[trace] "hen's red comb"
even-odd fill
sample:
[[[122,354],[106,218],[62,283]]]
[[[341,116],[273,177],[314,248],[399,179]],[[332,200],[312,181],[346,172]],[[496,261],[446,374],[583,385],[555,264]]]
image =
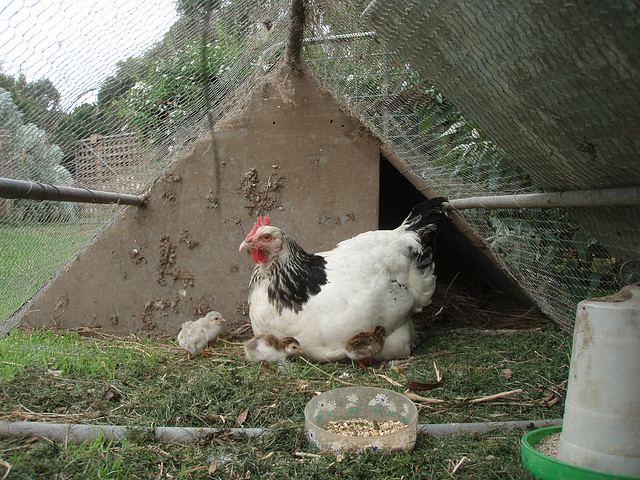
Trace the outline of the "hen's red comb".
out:
[[[257,220],[247,237],[253,236],[260,227],[270,225],[270,218],[267,216],[263,217],[261,214],[257,219]]]

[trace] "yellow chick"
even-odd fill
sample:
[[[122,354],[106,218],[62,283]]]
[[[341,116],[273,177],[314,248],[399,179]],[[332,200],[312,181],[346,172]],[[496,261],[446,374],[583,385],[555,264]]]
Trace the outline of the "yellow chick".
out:
[[[225,321],[219,312],[213,311],[208,313],[203,317],[195,321],[188,321],[183,323],[180,332],[178,333],[177,340],[180,347],[187,351],[189,356],[195,356],[199,354],[204,358],[208,357],[206,350],[206,346],[211,342],[215,341],[222,329],[221,322]]]

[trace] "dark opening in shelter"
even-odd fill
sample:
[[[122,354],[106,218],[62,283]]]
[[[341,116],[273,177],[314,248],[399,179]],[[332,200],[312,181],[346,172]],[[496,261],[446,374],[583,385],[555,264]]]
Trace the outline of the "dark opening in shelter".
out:
[[[478,255],[478,245],[473,245],[470,239],[463,235],[452,223],[443,227],[437,239],[436,260],[436,271],[440,285],[449,284],[455,277],[457,282],[462,283],[474,288],[478,288],[482,291],[488,289],[497,289],[506,293],[515,299],[526,304],[531,304],[530,300],[511,279],[484,255]],[[392,229],[400,225],[415,205],[425,200],[424,195],[382,155],[380,162],[379,207],[379,229]]]

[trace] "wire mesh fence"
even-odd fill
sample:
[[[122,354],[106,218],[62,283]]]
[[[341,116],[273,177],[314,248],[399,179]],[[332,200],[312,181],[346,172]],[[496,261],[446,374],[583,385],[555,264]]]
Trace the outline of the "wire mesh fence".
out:
[[[436,2],[382,2],[323,0],[307,2],[302,54],[306,71],[376,134],[412,172],[439,193],[450,198],[640,185],[637,142],[630,131],[640,109],[632,97],[638,86],[638,53],[629,47],[638,36],[637,15],[620,15],[614,7],[568,6],[568,14],[552,14],[556,6],[524,3],[510,14],[500,5],[485,1],[475,9],[461,1],[451,11]],[[10,1],[0,12],[0,177],[139,195],[198,139],[211,132],[218,120],[238,107],[239,100],[287,54],[291,1],[158,0],[154,2],[54,2],[33,0],[29,2]],[[637,208],[468,210],[460,212],[486,242],[497,259],[552,319],[570,330],[578,300],[612,293],[637,278],[621,267],[640,257],[638,207]],[[0,199],[0,322],[19,321],[13,314],[60,268],[121,213],[124,207]],[[550,57],[571,67],[558,69],[579,83],[546,81],[553,102],[512,105],[516,96],[503,93],[547,78],[535,55],[512,56],[529,48],[541,55],[547,39],[551,41]],[[599,93],[593,73],[610,67],[620,97],[580,94],[570,101],[572,87]],[[513,16],[527,19],[533,11],[550,21],[539,30],[526,20],[521,29],[504,27]],[[553,145],[549,131],[571,144],[539,161],[540,151]],[[598,59],[589,63],[577,41],[592,45]],[[594,137],[588,126],[600,122],[609,126]],[[557,43],[565,39],[573,49],[561,54]],[[483,96],[472,73],[493,93]],[[486,17],[504,29],[488,29]],[[532,111],[541,125],[527,124]],[[437,29],[425,28],[426,22],[438,20]],[[599,28],[580,28],[599,20]],[[465,83],[452,84],[463,72]],[[572,14],[587,20],[571,23]],[[638,9],[631,3],[617,10]],[[461,45],[453,54],[449,42]],[[575,101],[586,104],[576,112]],[[487,48],[485,35],[496,48]],[[472,87],[477,98],[467,98]],[[441,59],[444,50],[451,65]]]
[[[409,170],[441,194],[452,199],[481,196],[618,187],[638,187],[640,176],[637,162],[639,147],[631,132],[639,117],[628,108],[637,101],[619,92],[637,90],[638,57],[632,45],[637,43],[636,4],[620,5],[614,2],[573,4],[523,2],[517,5],[500,2],[440,2],[413,0],[396,2],[377,0],[347,7],[337,1],[314,11],[309,34],[328,40],[307,48],[305,57],[317,79],[330,87],[403,161]],[[639,255],[640,209],[636,206],[558,209],[467,210],[459,212],[485,241],[496,258],[549,316],[568,330],[572,328],[576,305],[581,299],[606,295],[639,278],[632,265]],[[350,43],[330,41],[347,33],[374,31],[375,36],[353,35]]]

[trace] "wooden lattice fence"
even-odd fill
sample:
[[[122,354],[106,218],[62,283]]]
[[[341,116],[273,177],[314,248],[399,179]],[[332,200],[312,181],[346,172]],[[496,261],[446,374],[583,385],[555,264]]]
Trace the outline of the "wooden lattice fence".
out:
[[[103,135],[93,134],[88,138],[80,140],[76,143],[75,158],[75,175],[76,183],[85,187],[124,193],[128,193],[137,190],[139,186],[132,183],[135,176],[131,174],[140,167],[141,157],[137,133],[124,133],[113,135]]]

